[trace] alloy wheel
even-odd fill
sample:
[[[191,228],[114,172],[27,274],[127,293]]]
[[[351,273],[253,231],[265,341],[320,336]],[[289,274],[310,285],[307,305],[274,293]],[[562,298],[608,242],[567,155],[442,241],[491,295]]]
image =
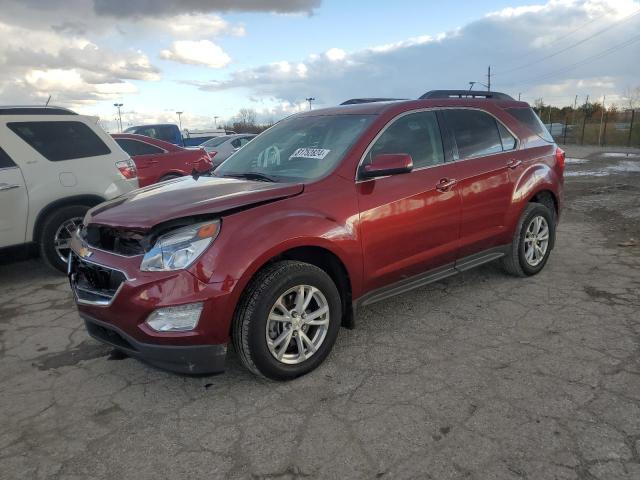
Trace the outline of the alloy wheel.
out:
[[[549,227],[546,219],[540,215],[536,215],[530,222],[525,232],[524,243],[524,254],[525,260],[530,266],[534,267],[540,264],[544,259],[548,249],[549,243]]]
[[[81,217],[72,217],[61,224],[56,231],[54,237],[54,247],[57,254],[61,261],[67,262],[71,247],[71,239],[73,234],[82,222],[83,218]]]
[[[275,359],[286,364],[300,364],[315,354],[326,338],[330,319],[329,304],[324,294],[318,288],[308,285],[299,285],[285,291],[277,300],[270,311],[266,326],[266,340],[270,352]]]

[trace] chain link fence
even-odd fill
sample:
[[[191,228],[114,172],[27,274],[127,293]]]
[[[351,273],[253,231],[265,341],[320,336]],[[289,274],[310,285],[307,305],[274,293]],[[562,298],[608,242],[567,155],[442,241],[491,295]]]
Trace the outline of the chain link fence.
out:
[[[611,146],[640,147],[640,110],[612,111],[599,111],[595,114],[585,109],[568,112],[557,111],[545,112],[541,115],[543,122],[558,144],[567,144]]]

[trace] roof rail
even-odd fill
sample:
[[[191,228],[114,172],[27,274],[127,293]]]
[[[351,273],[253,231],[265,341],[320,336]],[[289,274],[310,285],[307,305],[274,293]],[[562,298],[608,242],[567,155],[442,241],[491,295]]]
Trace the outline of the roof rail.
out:
[[[9,105],[10,106],[0,106],[0,115],[77,115],[77,113],[66,108],[60,107],[27,106],[17,105],[13,106]]]
[[[350,99],[340,104],[341,105],[351,105],[369,103],[381,102],[392,101],[406,100],[407,99],[391,98],[383,98],[373,97],[371,98],[356,98]]]
[[[515,100],[510,96],[501,92],[487,91],[457,90],[432,90],[419,97],[419,99],[434,99],[457,98],[480,98],[496,100]]]

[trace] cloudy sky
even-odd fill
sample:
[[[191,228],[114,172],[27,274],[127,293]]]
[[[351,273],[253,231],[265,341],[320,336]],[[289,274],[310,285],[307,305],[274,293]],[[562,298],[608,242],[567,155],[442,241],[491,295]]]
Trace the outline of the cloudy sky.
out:
[[[240,108],[254,108],[262,121],[278,119],[305,106],[305,97],[316,97],[314,108],[336,104],[350,97],[365,96],[415,97],[433,88],[468,88],[469,81],[486,82],[487,65],[493,67],[492,87],[531,102],[542,96],[544,103],[570,104],[578,94],[580,104],[587,95],[623,104],[625,89],[640,86],[640,0],[535,0],[443,1],[417,0],[205,0],[0,0],[0,104],[43,104],[51,94],[52,104],[70,107],[81,113],[100,115],[106,128],[115,129],[115,102],[123,103],[124,126],[144,122],[177,121],[175,111],[183,111],[183,126],[194,128],[212,126],[215,115],[221,122],[234,116]]]

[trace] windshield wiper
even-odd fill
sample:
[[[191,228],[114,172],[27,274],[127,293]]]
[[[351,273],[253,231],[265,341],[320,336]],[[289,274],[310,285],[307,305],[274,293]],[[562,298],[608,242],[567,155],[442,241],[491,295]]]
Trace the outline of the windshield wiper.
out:
[[[231,173],[226,173],[221,176],[252,180],[272,182],[276,182],[275,178],[265,174],[258,172],[229,172]]]

